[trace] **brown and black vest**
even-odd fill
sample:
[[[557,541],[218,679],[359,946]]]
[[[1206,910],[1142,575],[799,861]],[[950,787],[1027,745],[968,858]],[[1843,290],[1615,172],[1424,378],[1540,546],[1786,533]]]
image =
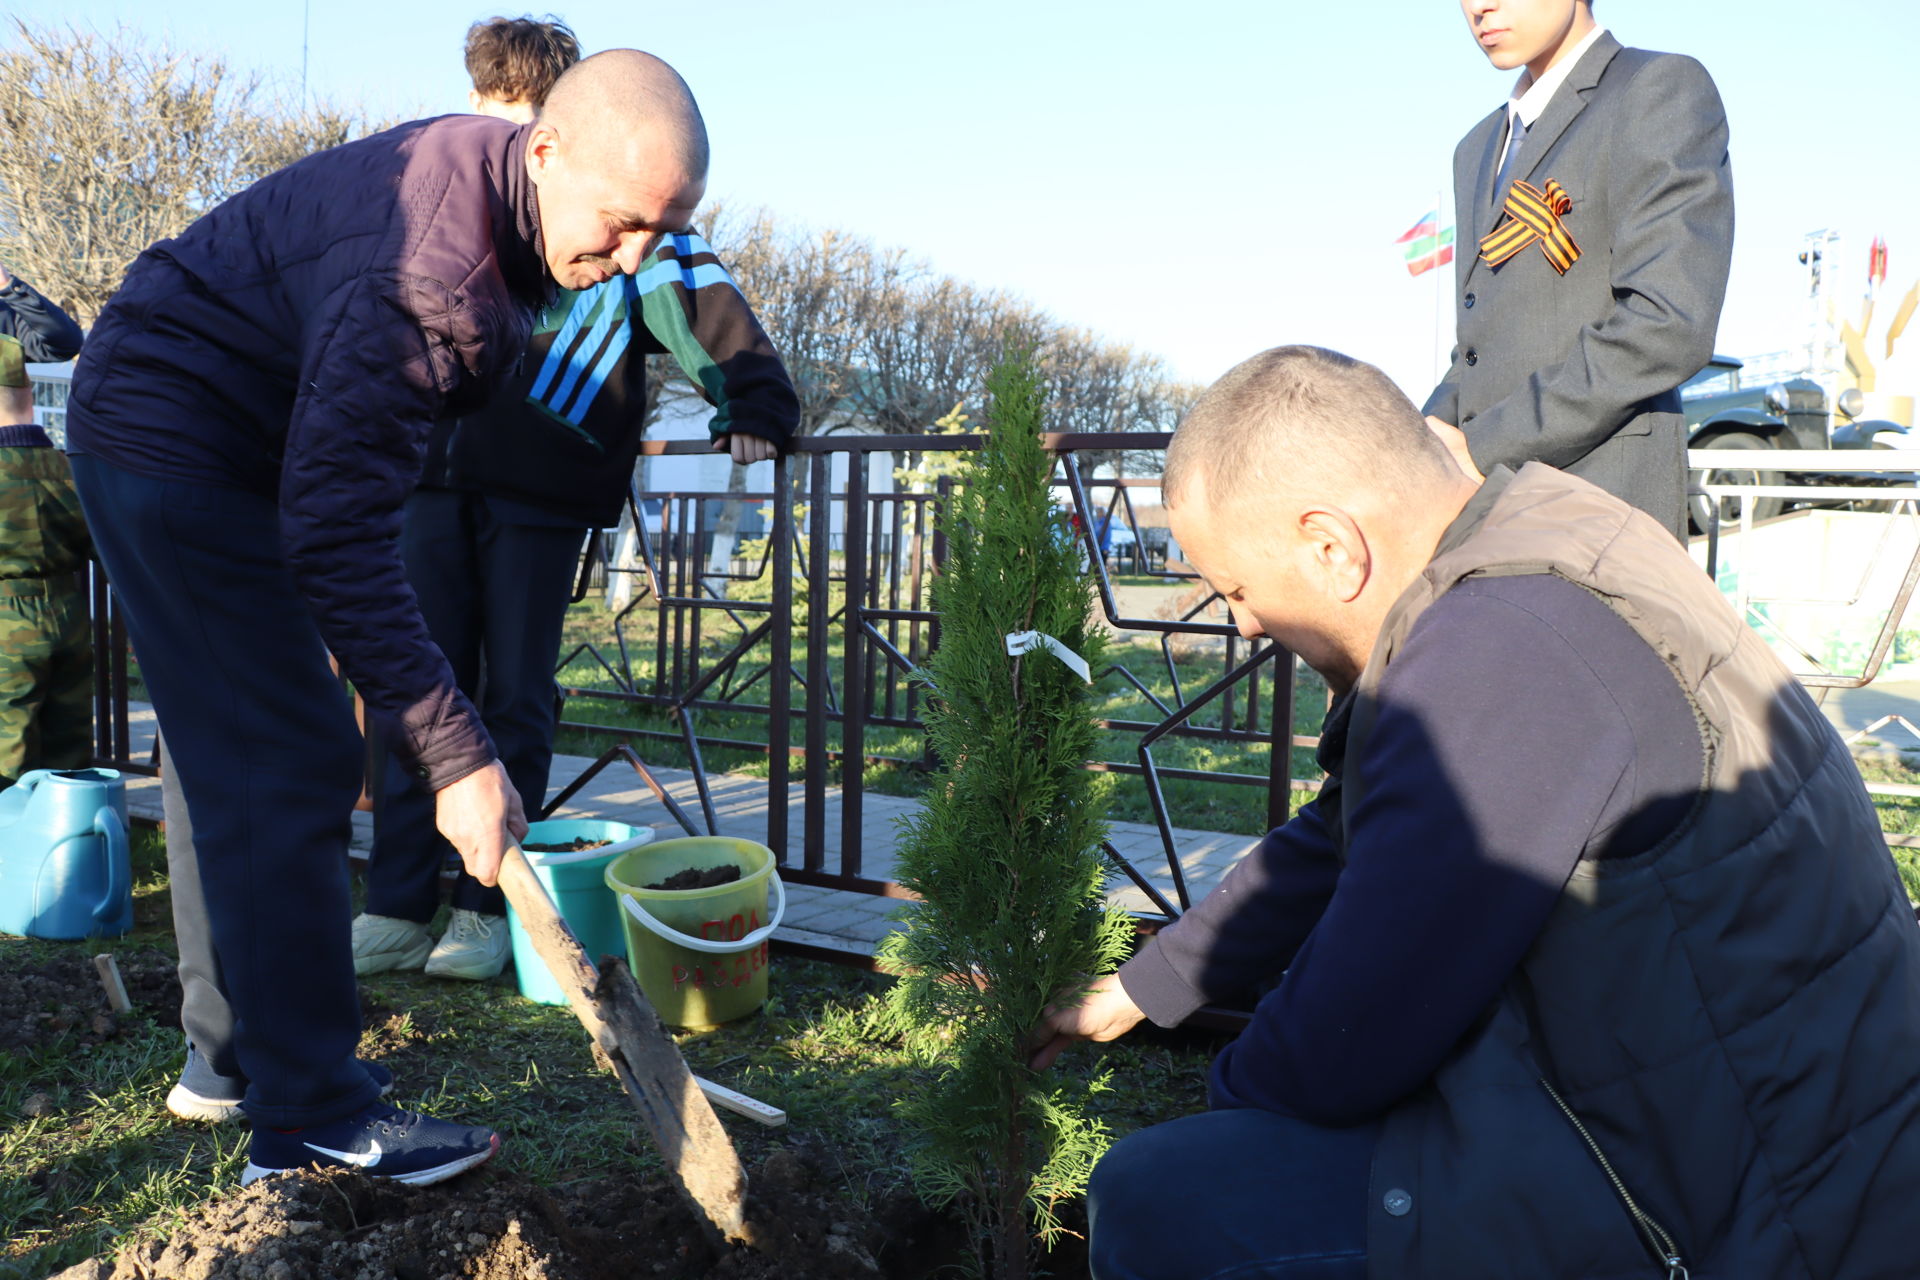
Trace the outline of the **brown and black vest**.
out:
[[[1808,696],[1659,525],[1585,482],[1532,463],[1510,482],[1465,541],[1440,554],[1395,604],[1356,687],[1342,807],[1352,813],[1384,672],[1425,608],[1460,580],[1477,575],[1556,574],[1596,594],[1662,656],[1698,712],[1707,768],[1692,816],[1663,844],[1635,858],[1580,862],[1541,934],[1498,1000],[1429,1083],[1387,1115],[1373,1164],[1368,1249],[1373,1280],[1640,1280],[1688,1271],[1692,1280],[1892,1280],[1920,1273],[1920,937],[1850,754]]]

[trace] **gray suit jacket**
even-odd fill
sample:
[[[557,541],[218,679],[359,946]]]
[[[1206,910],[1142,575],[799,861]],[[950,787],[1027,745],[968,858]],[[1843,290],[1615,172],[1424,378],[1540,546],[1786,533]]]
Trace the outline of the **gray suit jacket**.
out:
[[[1682,533],[1685,526],[1685,431],[1677,388],[1710,358],[1725,290],[1733,234],[1733,203],[1724,109],[1708,72],[1690,57],[1625,48],[1605,34],[1582,57],[1525,138],[1514,174],[1541,188],[1556,180],[1573,200],[1562,220],[1582,254],[1562,278],[1534,244],[1496,268],[1479,261],[1477,241],[1498,223],[1505,192],[1494,194],[1505,105],[1478,124],[1459,144],[1455,157],[1457,343],[1448,373],[1426,402],[1425,413],[1462,427],[1480,470],[1538,460],[1596,483]]]

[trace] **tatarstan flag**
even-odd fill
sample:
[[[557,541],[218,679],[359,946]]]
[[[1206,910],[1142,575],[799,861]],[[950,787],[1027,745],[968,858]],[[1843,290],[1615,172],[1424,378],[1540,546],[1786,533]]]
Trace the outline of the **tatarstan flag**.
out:
[[[1410,275],[1417,276],[1433,268],[1451,263],[1454,257],[1453,245],[1455,236],[1454,227],[1440,227],[1438,209],[1423,216],[1418,222],[1395,242],[1407,245],[1406,262]]]

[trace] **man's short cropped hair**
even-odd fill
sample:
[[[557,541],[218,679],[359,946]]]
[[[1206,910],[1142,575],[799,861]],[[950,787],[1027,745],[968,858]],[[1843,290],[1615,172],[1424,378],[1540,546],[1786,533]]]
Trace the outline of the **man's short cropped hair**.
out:
[[[1204,483],[1208,505],[1215,508],[1237,500],[1262,499],[1281,491],[1336,500],[1359,489],[1412,498],[1462,475],[1449,452],[1405,394],[1376,367],[1325,348],[1296,345],[1269,349],[1238,364],[1209,388],[1180,423],[1168,448],[1162,484],[1165,505],[1177,507],[1197,477]]]
[[[536,108],[545,103],[547,94],[559,76],[581,58],[577,39],[567,26],[550,15],[545,19],[497,17],[471,25],[466,37],[465,62],[474,90],[483,97],[511,103],[524,102]]]

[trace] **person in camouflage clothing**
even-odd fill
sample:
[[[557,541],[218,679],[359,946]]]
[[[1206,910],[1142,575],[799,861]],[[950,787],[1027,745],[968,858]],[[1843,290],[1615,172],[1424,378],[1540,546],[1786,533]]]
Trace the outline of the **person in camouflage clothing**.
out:
[[[0,786],[10,785],[31,769],[84,767],[91,761],[92,647],[83,575],[91,555],[91,543],[66,458],[33,419],[33,406],[22,341],[0,331]],[[41,345],[34,354],[54,354]]]

